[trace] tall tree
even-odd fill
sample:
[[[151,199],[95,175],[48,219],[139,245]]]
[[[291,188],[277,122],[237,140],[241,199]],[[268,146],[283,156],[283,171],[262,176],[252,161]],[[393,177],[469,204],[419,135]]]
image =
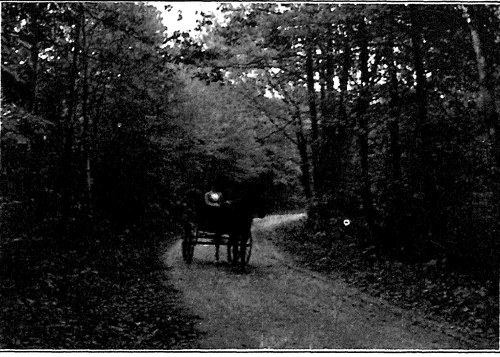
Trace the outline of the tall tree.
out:
[[[466,18],[470,31],[472,44],[476,57],[478,80],[480,97],[479,98],[479,103],[482,110],[491,146],[491,152],[494,163],[494,167],[493,182],[497,183],[494,187],[494,201],[500,202],[500,186],[498,183],[500,180],[500,117],[495,99],[496,87],[495,89],[493,58],[499,52],[494,50],[497,46],[495,40],[499,32],[494,30],[495,26],[499,24],[498,9],[495,15],[495,8],[487,7],[469,6],[471,7],[464,7]]]
[[[368,33],[364,16],[359,21],[358,26],[360,53],[359,51],[360,82],[359,97],[356,112],[359,128],[359,152],[361,163],[361,170],[362,186],[361,191],[363,206],[367,219],[368,225],[373,233],[375,222],[375,213],[373,207],[373,200],[371,188],[370,170],[369,163],[369,146],[368,135],[369,131],[368,112],[370,99],[369,88],[370,81],[369,62],[369,42]]]
[[[305,171],[311,170],[319,220],[325,219],[345,204],[369,226],[392,230],[397,239],[384,239],[388,246],[406,246],[406,253],[422,253],[419,258],[426,259],[448,249],[458,252],[465,246],[473,226],[484,231],[491,214],[489,195],[494,179],[487,174],[489,166],[487,155],[489,141],[484,139],[476,105],[477,92],[493,98],[496,82],[494,71],[498,51],[492,43],[496,37],[497,7],[482,7],[471,27],[461,19],[462,11],[459,6],[356,6],[328,4],[251,4],[237,7],[225,6],[225,23],[209,25],[206,55],[216,55],[215,67],[249,90],[248,96],[258,92],[261,110],[270,94],[287,109],[276,116],[266,110],[275,135],[280,134],[296,145],[301,157],[304,187],[308,181]],[[477,89],[470,68],[482,70],[481,88]],[[489,101],[489,118],[499,110]],[[475,48],[481,50],[474,53],[471,38],[479,38]],[[497,132],[493,124],[486,124],[490,133]],[[477,63],[489,63],[490,69]],[[411,259],[419,254],[407,254]],[[478,197],[486,197],[480,204]],[[291,136],[290,128],[297,129]]]

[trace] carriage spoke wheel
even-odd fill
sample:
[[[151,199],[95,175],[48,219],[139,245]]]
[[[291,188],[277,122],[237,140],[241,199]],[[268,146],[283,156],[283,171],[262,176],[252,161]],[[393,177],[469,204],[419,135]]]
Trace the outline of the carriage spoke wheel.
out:
[[[182,244],[182,253],[184,261],[189,265],[192,261],[194,253],[194,248],[196,244],[197,236],[197,227],[194,225],[190,225],[190,227],[186,229]]]

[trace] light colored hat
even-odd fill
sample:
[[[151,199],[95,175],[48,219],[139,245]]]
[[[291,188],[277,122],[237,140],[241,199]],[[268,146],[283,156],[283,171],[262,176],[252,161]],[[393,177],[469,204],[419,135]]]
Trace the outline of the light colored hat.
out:
[[[222,200],[222,195],[220,192],[210,191],[206,193],[205,194],[204,199],[205,197],[205,203],[210,206],[216,206],[216,207],[220,206],[221,198]]]

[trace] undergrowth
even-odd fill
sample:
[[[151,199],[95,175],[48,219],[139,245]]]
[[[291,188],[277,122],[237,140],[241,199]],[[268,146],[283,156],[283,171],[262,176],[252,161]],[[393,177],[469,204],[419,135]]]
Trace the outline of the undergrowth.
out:
[[[56,229],[47,234],[47,230],[35,229],[28,232],[27,228],[2,231],[0,251],[2,256],[2,268],[0,274],[0,296],[2,303],[0,314],[0,349],[90,349],[95,350],[138,349],[153,349],[172,350],[188,348],[198,336],[194,326],[198,319],[184,309],[178,292],[168,283],[165,268],[159,261],[159,250],[152,245],[143,244],[145,231],[127,231],[119,236],[103,225],[89,244],[55,244],[53,235],[58,233]],[[79,236],[79,232],[73,232],[70,237],[58,237],[57,241],[64,242]]]

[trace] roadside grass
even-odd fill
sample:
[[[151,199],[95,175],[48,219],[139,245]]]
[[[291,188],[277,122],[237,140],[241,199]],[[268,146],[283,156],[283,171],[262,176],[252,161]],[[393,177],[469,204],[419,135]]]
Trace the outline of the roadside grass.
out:
[[[263,231],[264,236],[293,256],[299,264],[312,270],[341,277],[347,283],[372,296],[382,298],[389,302],[406,310],[436,322],[447,322],[454,329],[467,337],[467,343],[470,349],[499,349],[498,331],[499,321],[499,309],[498,280],[490,278],[482,279],[476,275],[448,267],[439,267],[432,263],[411,263],[395,261],[376,253],[371,247],[362,247],[356,239],[348,235],[341,237],[334,232],[318,232],[308,225],[306,220],[297,220]]]

